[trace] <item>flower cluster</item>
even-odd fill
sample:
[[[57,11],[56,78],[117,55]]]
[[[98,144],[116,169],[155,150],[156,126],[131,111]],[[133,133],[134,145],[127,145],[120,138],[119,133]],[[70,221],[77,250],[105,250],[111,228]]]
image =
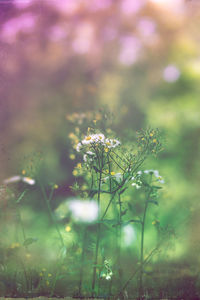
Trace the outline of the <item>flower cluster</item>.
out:
[[[157,181],[162,184],[164,184],[164,178],[163,180],[162,176],[159,175],[159,171],[158,170],[154,170],[150,169],[152,170],[146,170],[145,169],[144,174],[148,174],[153,175],[155,176]]]
[[[83,148],[86,145],[90,145],[94,146],[96,145],[100,145],[104,147],[105,147],[105,152],[107,152],[110,150],[108,149],[114,148],[120,145],[120,142],[116,139],[114,139],[106,138],[104,134],[100,133],[98,134],[93,134],[86,136],[85,137],[82,141],[77,144],[76,148],[77,152],[80,152]],[[91,152],[89,152],[91,153],[87,152],[89,154],[95,154]]]
[[[106,280],[110,280],[113,275],[113,272],[112,272],[110,264],[108,260],[105,260],[104,262],[104,266],[103,270],[100,275],[101,278],[105,278]]]
[[[135,176],[131,178],[133,181],[132,186],[136,187],[136,189],[140,189],[142,185],[141,175],[142,176],[144,174],[149,175],[147,174],[152,175],[156,178],[156,181],[162,184],[164,184],[164,179],[159,175],[159,171],[157,170],[151,170],[153,169],[150,170],[138,171],[136,175],[137,176]]]

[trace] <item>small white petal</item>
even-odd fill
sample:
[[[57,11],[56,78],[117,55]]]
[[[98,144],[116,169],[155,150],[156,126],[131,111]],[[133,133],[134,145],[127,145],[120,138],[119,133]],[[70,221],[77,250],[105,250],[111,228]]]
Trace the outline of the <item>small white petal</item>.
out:
[[[149,174],[150,170],[145,170],[144,172],[145,174]]]
[[[27,177],[22,177],[22,181],[30,185],[34,185],[35,184],[35,180],[31,178]]]
[[[159,171],[158,170],[154,170],[154,173],[155,177],[159,177]]]
[[[22,177],[18,175],[14,176],[13,176],[9,178],[4,180],[3,183],[6,184],[13,183],[21,181]]]

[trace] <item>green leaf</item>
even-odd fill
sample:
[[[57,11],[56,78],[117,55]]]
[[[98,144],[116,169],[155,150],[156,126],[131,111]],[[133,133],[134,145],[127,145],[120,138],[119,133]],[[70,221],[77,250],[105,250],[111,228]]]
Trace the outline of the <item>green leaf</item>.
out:
[[[158,186],[152,186],[153,188],[158,189],[162,189],[162,187]]]
[[[16,201],[16,203],[20,203],[20,202],[24,197],[27,191],[28,190],[24,190],[21,194]]]
[[[25,247],[30,245],[38,240],[38,238],[28,238],[24,241],[23,246],[25,246]]]
[[[67,253],[67,247],[65,245],[61,248],[60,252],[60,256],[61,258],[65,258]]]

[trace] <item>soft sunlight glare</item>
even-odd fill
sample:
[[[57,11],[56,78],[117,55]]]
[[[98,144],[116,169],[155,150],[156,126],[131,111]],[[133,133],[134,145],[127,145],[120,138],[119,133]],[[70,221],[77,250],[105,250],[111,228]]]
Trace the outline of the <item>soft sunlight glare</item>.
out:
[[[185,3],[184,0],[149,0],[149,2],[151,2],[158,6],[159,6],[165,9],[169,9],[174,11],[181,12],[183,11]]]

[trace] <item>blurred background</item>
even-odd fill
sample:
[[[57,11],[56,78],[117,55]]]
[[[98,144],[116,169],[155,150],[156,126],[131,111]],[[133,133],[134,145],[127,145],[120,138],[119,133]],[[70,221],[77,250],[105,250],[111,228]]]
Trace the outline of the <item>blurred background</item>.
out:
[[[69,187],[74,181],[72,171],[77,161],[70,159],[71,149],[69,135],[75,128],[69,122],[69,116],[75,112],[80,113],[95,112],[106,106],[113,112],[112,127],[120,140],[130,138],[136,130],[149,127],[159,127],[164,138],[164,149],[157,158],[153,158],[146,164],[147,168],[158,169],[165,180],[165,186],[159,208],[162,225],[173,225],[176,230],[176,240],[175,247],[168,255],[185,264],[189,268],[198,268],[200,261],[200,237],[199,232],[200,220],[199,216],[200,210],[199,192],[200,170],[200,45],[199,33],[200,23],[200,1],[196,0],[43,0],[0,0],[0,128],[1,132],[0,149],[0,182],[10,176],[21,174],[24,169],[29,176],[38,176],[44,185],[52,181],[59,186],[54,195],[55,199],[63,199],[72,195]],[[32,191],[35,198],[31,196],[27,203],[32,219],[41,214],[41,227],[45,224],[45,209],[37,193],[37,187],[33,187]],[[81,122],[77,121],[77,126],[81,127]]]

